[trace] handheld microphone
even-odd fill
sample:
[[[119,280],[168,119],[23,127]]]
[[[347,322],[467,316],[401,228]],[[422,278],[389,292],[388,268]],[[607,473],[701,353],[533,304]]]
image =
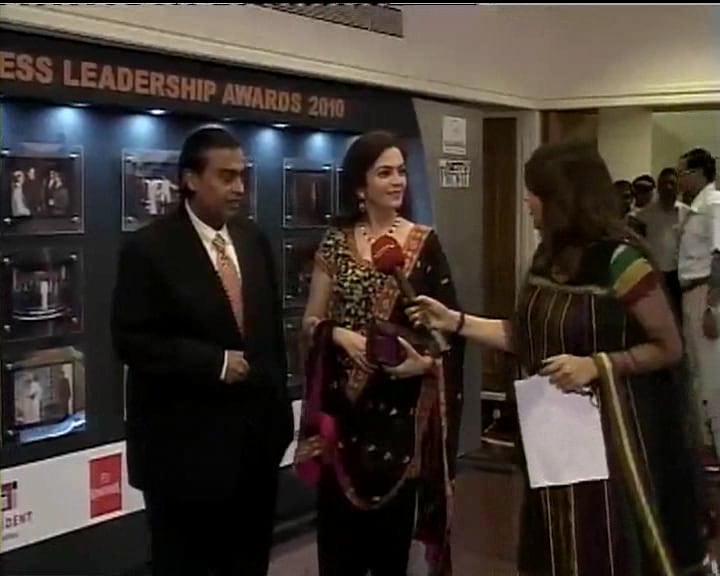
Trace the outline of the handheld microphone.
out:
[[[405,259],[403,251],[399,244],[395,239],[388,235],[384,235],[375,240],[371,246],[372,260],[376,269],[385,274],[393,276],[402,295],[410,302],[414,301],[417,295],[404,272]],[[429,332],[437,345],[440,353],[447,352],[450,348],[445,337],[439,330],[428,327]]]

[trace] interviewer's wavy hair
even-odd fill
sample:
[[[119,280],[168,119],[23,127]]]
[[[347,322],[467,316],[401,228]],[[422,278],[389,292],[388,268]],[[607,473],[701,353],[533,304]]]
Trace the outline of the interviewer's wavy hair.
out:
[[[537,271],[554,271],[571,278],[575,275],[584,250],[593,243],[605,239],[624,241],[640,241],[638,237],[625,225],[621,217],[620,199],[616,193],[610,173],[595,144],[583,141],[568,141],[539,147],[525,165],[525,183],[528,190],[542,200],[542,221],[540,227],[542,241],[533,268]]]

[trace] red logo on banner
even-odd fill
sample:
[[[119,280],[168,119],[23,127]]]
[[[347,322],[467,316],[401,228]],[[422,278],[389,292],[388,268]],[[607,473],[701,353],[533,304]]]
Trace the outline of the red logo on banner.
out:
[[[122,490],[121,481],[122,457],[120,453],[90,460],[90,517],[94,518],[120,511],[122,507]]]

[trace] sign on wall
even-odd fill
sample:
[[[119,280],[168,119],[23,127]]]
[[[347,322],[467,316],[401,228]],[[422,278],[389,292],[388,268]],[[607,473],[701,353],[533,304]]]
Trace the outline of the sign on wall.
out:
[[[450,159],[439,159],[439,165],[440,187],[445,188],[465,189],[470,187],[470,160]]]
[[[0,549],[3,553],[94,524],[114,519],[123,515],[142,510],[144,506],[142,494],[128,485],[125,461],[125,443],[117,443],[3,470],[1,475],[2,495],[2,543]]]
[[[448,116],[444,116],[442,126],[442,154],[463,156],[467,155],[467,119],[460,117]]]
[[[115,519],[144,509],[143,494],[129,485],[125,457],[125,442],[120,442],[41,461],[2,470],[0,474],[1,502],[1,536],[0,553],[4,553],[95,524]],[[280,466],[288,466],[293,462],[299,425],[301,403],[297,400],[293,405],[295,424],[295,439],[287,450]]]
[[[186,113],[208,114],[220,118],[240,117],[259,122],[287,122],[309,127],[337,128],[353,132],[391,126],[398,131],[415,133],[417,129],[411,98],[402,94],[320,80],[239,68],[211,62],[200,62],[182,58],[3,30],[0,45],[0,90],[9,96],[51,98],[55,100],[151,108],[159,107]]]

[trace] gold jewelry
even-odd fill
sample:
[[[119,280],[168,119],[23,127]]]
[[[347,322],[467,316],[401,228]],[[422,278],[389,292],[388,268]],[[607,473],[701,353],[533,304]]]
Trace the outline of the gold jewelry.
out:
[[[360,232],[370,245],[372,244],[376,238],[374,235],[370,234],[365,223],[363,222],[359,224]],[[396,217],[389,229],[383,234],[393,235],[397,230],[401,222],[400,216],[396,216]]]

